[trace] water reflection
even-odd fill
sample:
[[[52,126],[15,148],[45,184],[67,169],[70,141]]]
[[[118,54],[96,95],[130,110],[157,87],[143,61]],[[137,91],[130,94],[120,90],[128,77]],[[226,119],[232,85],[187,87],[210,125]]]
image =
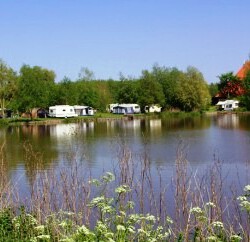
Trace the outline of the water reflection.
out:
[[[51,125],[35,125],[13,126],[0,129],[0,143],[5,145],[5,164],[8,173],[21,174],[25,176],[24,181],[28,176],[32,184],[32,177],[36,177],[37,167],[41,170],[53,169],[57,169],[64,165],[69,165],[73,158],[95,172],[100,173],[104,170],[112,170],[113,166],[118,160],[117,156],[120,143],[126,143],[133,152],[138,154],[146,149],[150,158],[152,167],[164,167],[173,168],[179,143],[181,141],[186,144],[187,157],[191,165],[196,168],[201,167],[211,163],[215,154],[222,160],[229,164],[237,163],[242,164],[249,161],[250,153],[250,116],[244,115],[229,114],[231,115],[217,115],[210,117],[203,116],[191,117],[177,117],[161,119],[110,120],[99,122],[87,122]],[[33,155],[30,155],[29,149],[32,149]]]
[[[228,129],[232,129],[239,128],[240,124],[239,120],[239,116],[236,114],[220,114],[222,115],[218,115],[217,122],[218,126],[222,128]]]
[[[6,158],[6,166],[10,169],[17,169],[18,165],[24,163],[26,154],[25,153],[25,147],[28,143],[32,145],[32,150],[36,153],[40,153],[43,157],[43,163],[45,167],[49,166],[51,162],[55,160],[58,155],[57,150],[54,148],[53,143],[50,138],[50,132],[51,130],[49,126],[41,125],[36,126],[26,125],[21,126],[11,126],[5,129],[1,129],[0,142],[4,145],[5,149],[4,150]]]

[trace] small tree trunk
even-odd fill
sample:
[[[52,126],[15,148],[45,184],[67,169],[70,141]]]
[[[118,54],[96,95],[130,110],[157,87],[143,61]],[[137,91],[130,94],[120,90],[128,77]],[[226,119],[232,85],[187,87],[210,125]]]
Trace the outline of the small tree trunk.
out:
[[[3,98],[1,98],[0,104],[1,110],[1,114],[3,118],[4,116],[5,102],[5,99]]]

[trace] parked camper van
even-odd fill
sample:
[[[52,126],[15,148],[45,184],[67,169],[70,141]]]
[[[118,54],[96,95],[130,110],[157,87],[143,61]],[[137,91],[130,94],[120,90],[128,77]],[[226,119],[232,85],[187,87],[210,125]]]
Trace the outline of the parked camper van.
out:
[[[72,107],[74,108],[76,114],[79,116],[92,116],[94,115],[94,111],[92,107],[86,106],[80,106],[76,105]]]
[[[49,116],[52,117],[59,117],[63,118],[74,117],[78,116],[75,112],[74,108],[72,107],[74,106],[64,105],[55,105],[57,106],[53,106],[49,107]]]

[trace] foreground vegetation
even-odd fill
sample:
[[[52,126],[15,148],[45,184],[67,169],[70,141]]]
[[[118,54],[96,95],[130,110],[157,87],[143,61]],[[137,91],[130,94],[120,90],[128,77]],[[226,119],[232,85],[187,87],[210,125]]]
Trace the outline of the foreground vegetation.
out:
[[[229,185],[223,174],[223,165],[217,158],[203,175],[191,170],[185,157],[185,148],[181,143],[177,152],[175,164],[175,171],[170,183],[166,181],[163,169],[155,170],[150,166],[150,161],[146,149],[139,154],[133,154],[126,144],[120,142],[116,161],[111,172],[104,171],[100,178],[93,177],[92,172],[78,159],[73,151],[68,154],[68,164],[59,170],[43,170],[43,159],[41,154],[35,153],[30,145],[26,143],[24,147],[26,169],[32,168],[35,172],[30,179],[30,191],[25,196],[19,193],[17,184],[9,182],[5,165],[5,146],[1,146],[0,193],[0,241],[6,241],[159,241],[250,241],[250,185],[246,185],[243,190],[238,191],[234,183],[230,187],[230,193],[226,191]]]

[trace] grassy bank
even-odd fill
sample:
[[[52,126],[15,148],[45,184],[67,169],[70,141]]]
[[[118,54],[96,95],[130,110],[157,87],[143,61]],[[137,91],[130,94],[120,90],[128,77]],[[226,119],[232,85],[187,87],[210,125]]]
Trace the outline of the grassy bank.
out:
[[[142,114],[136,114],[131,116],[127,115],[120,115],[109,113],[99,113],[93,116],[83,116],[68,118],[18,118],[4,118],[0,119],[0,126],[16,125],[31,124],[46,124],[67,123],[75,123],[85,121],[93,121],[119,119],[129,119],[129,117],[138,118],[142,118],[145,116]]]
[[[33,151],[31,146],[26,143],[24,149],[26,153],[25,158],[25,167],[32,167],[34,175],[30,188],[29,194],[24,197],[19,193],[17,185],[18,181],[9,181],[5,165],[6,164],[5,147],[1,146],[0,193],[0,241],[139,241],[249,241],[250,223],[250,186],[243,186],[239,191],[232,185],[229,193],[224,190],[228,188],[228,184],[222,172],[224,166],[219,160],[215,160],[205,174],[201,176],[191,169],[185,155],[185,149],[181,144],[177,151],[174,172],[171,182],[166,183],[164,177],[164,170],[160,169],[154,170],[150,165],[150,160],[146,148],[139,154],[134,154],[123,142],[119,142],[117,158],[112,171],[103,171],[102,177],[93,177],[91,169],[86,168],[81,160],[77,160],[74,151],[69,151],[67,165],[59,170],[44,170],[43,165],[43,157]]]
[[[191,113],[183,112],[164,112],[157,114],[158,113],[145,114],[123,115],[108,113],[98,113],[93,116],[82,116],[70,118],[32,118],[34,119],[28,118],[8,118],[0,119],[0,126],[16,125],[31,124],[29,125],[36,124],[46,124],[67,123],[75,123],[85,121],[96,121],[111,120],[122,119],[126,120],[150,118],[169,118],[174,117],[178,118],[191,117],[202,115],[201,114],[200,112],[189,112]]]

